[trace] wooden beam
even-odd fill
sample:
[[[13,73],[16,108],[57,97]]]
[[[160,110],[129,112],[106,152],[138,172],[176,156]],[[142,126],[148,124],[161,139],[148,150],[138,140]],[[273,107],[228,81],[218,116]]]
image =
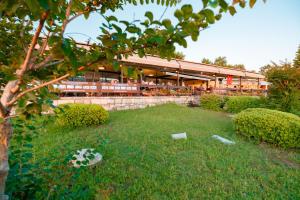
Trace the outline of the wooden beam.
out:
[[[242,91],[242,77],[240,75],[239,80],[239,87],[241,93]]]
[[[177,71],[177,86],[179,86],[179,71]]]
[[[216,88],[217,84],[217,77],[215,73],[215,81],[214,88]]]
[[[121,83],[123,83],[123,72],[122,68],[120,68],[121,70]]]

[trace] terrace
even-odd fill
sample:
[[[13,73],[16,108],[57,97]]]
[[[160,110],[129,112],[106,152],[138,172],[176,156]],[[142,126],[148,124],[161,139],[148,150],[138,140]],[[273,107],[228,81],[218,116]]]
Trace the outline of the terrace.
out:
[[[61,96],[165,96],[174,95],[178,96],[187,95],[197,95],[203,93],[220,93],[224,94],[241,93],[246,93],[252,95],[257,95],[267,91],[267,83],[263,81],[265,77],[261,74],[240,70],[221,67],[214,65],[210,65],[182,60],[170,60],[170,61],[153,56],[148,56],[144,59],[134,55],[126,59],[120,60],[121,68],[119,71],[114,71],[113,67],[108,65],[99,65],[98,71],[88,72],[82,76],[74,77],[68,80],[53,86]],[[137,72],[135,80],[124,74],[122,67],[128,67],[132,67]]]

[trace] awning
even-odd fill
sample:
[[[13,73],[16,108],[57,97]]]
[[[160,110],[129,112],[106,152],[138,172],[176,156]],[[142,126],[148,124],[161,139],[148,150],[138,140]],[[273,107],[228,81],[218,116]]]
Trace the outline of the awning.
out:
[[[195,76],[180,74],[178,74],[179,77],[184,78],[198,80],[208,81],[211,79]],[[166,75],[175,76],[177,77],[177,73],[174,73],[166,72]]]
[[[146,57],[142,58],[136,55],[132,55],[127,58],[123,58],[120,60],[124,63],[136,65],[141,65],[153,67],[157,67],[165,69],[167,68],[173,70],[173,71],[178,70],[188,71],[199,72],[210,73],[218,75],[231,75],[239,77],[244,77],[264,79],[265,78],[262,74],[250,72],[243,70],[227,68],[214,65],[200,63],[183,60],[176,60],[172,59],[169,61],[155,56],[151,56],[147,55]]]

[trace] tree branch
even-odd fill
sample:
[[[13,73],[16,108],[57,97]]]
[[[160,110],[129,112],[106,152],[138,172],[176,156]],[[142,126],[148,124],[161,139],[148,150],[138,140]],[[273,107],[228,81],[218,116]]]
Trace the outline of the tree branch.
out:
[[[40,51],[40,55],[43,55],[45,50],[46,50],[46,48],[48,44],[48,40],[51,32],[49,31],[51,30],[49,30],[44,41]]]
[[[43,61],[35,65],[32,65],[30,68],[30,69],[35,70],[40,68],[44,66],[51,61],[53,60],[51,59],[53,59],[51,55],[47,56],[46,59],[45,57]]]
[[[66,11],[66,17],[64,21],[63,22],[61,34],[63,36],[64,33],[67,25],[69,21],[69,17],[71,13],[72,0],[70,0]]]
[[[48,82],[46,82],[40,85],[28,89],[23,91],[16,96],[10,101],[6,103],[6,106],[12,106],[15,102],[26,94],[32,91],[33,91],[37,90],[41,88],[57,82],[62,80],[70,76],[69,72],[68,74],[65,74],[65,75],[58,78],[52,80]]]
[[[66,23],[69,23],[78,17],[86,13],[91,12],[89,13],[101,10],[99,9],[92,9],[94,10],[87,11],[83,11],[79,12],[73,16],[69,18],[68,22]]]
[[[62,63],[64,60],[60,60],[54,61],[50,63],[48,62],[52,61],[52,57],[51,59],[46,61],[45,63],[45,61],[47,58],[45,60],[40,63],[39,63],[33,67],[33,70],[35,70],[39,69],[43,67],[47,67]]]
[[[69,17],[68,23],[69,23],[73,20],[85,13],[87,12],[85,11],[81,11],[83,12],[80,12],[70,18]]]
[[[34,37],[33,37],[29,48],[24,61],[19,70],[16,71],[16,73],[19,79],[22,79],[22,77],[26,71],[27,69],[28,64],[29,64],[32,53],[37,43],[37,41],[39,37],[41,31],[44,25],[44,23],[48,16],[49,12],[49,11],[43,13],[39,22],[39,25],[35,33]]]

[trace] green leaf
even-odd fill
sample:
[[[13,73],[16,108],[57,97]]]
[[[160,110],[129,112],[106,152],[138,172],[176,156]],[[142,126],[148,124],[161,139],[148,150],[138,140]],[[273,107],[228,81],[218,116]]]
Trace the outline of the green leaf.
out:
[[[184,5],[181,7],[181,9],[186,17],[187,14],[188,15],[192,14],[193,10],[192,5],[188,4]]]
[[[116,24],[112,24],[112,26],[118,33],[122,33],[122,29],[118,26]]]
[[[120,21],[120,23],[121,23],[128,27],[130,24],[128,21],[122,21],[124,20]]]
[[[70,42],[70,40],[65,38],[63,38],[62,47],[62,48],[64,55],[66,55],[69,59],[69,60],[71,63],[73,68],[75,69],[78,65],[77,59],[74,53],[73,52]]]
[[[214,8],[218,7],[219,3],[218,0],[210,0],[209,3],[210,6]]]
[[[145,15],[150,21],[151,22],[152,22],[154,17],[153,18],[153,13],[149,11],[148,10],[145,14]]]
[[[256,0],[250,0],[249,4],[251,8],[253,8],[256,2]]]
[[[134,26],[130,26],[132,27],[128,27],[126,30],[131,33],[140,33],[141,31],[138,27]]]
[[[228,7],[228,8],[231,15],[234,16],[232,15],[236,14],[237,11],[236,11],[235,7],[231,6]]]
[[[114,21],[118,22],[118,19],[114,16],[110,16],[105,19],[109,22]]]
[[[179,9],[177,9],[174,14],[174,15],[180,22],[183,18],[183,14],[184,15],[183,11]]]
[[[127,69],[127,73],[128,77],[132,77],[134,70],[132,67],[128,67]]]
[[[87,19],[89,18],[90,12],[85,12],[84,14],[84,18]]]
[[[228,6],[228,3],[224,0],[219,0],[219,4],[222,9],[227,10]]]
[[[209,0],[202,0],[203,4],[203,8],[207,7]]]
[[[48,0],[38,0],[39,3],[41,7],[45,9],[45,10],[49,10],[49,5],[47,1]]]
[[[63,50],[66,55],[70,55],[72,51],[70,43],[68,39],[63,38],[62,47]]]
[[[187,41],[184,39],[181,40],[181,45],[185,48],[187,48]]]
[[[245,8],[246,4],[246,2],[244,1],[240,1],[239,5],[241,6],[239,7]]]
[[[198,37],[198,34],[192,34],[191,37],[193,41],[197,41]]]
[[[40,6],[38,2],[34,0],[25,0],[25,2],[27,5],[29,9],[36,18],[39,14],[40,12],[39,8],[40,10]]]
[[[163,37],[159,36],[155,36],[151,38],[150,37],[149,42],[153,43],[162,44],[163,44],[164,40]]]
[[[106,49],[105,52],[107,60],[111,61],[112,59],[113,61],[114,55],[110,49]]]
[[[119,62],[115,61],[113,61],[113,67],[114,71],[118,71],[120,69],[120,65]]]
[[[171,27],[172,25],[171,20],[167,19],[164,19],[162,22],[162,23],[167,29]]]
[[[214,13],[212,10],[208,9],[205,9],[200,12],[206,16],[206,21],[211,24],[213,24],[215,22],[215,18]]]
[[[138,55],[141,59],[142,58],[145,56],[145,52],[144,49],[138,49]]]
[[[216,21],[217,20],[220,20],[222,16],[223,15],[219,14],[215,16]]]

